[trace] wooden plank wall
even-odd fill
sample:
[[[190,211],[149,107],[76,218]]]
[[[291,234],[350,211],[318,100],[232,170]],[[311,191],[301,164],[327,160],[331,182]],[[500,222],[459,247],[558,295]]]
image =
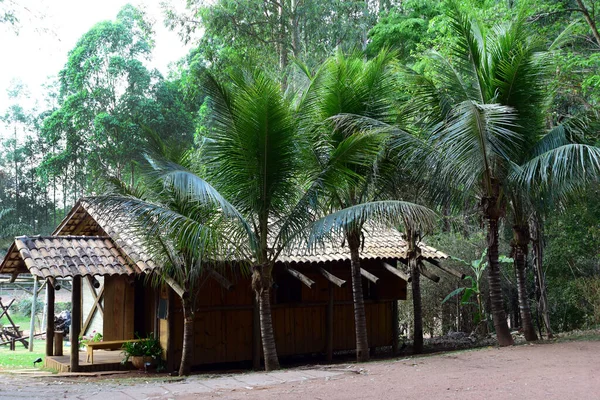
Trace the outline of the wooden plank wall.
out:
[[[235,284],[233,290],[227,291],[212,279],[206,279],[201,290],[202,294],[196,306],[194,365],[252,360],[252,294],[249,278],[229,277]],[[302,303],[277,304],[277,293],[273,293],[272,311],[278,354],[282,356],[300,354],[323,353],[326,349],[326,320],[329,284],[327,280],[311,266],[293,266],[315,282],[312,289],[302,284]],[[373,292],[372,298],[365,300],[366,308],[369,344],[374,347],[392,345],[392,301],[406,298],[406,283],[381,267],[381,261],[362,264],[370,271],[380,278]],[[342,263],[333,265],[332,273],[348,282],[341,288],[334,286],[334,350],[350,350],[355,348],[354,320],[349,265]],[[174,331],[169,333],[177,360],[181,355],[183,324],[181,303],[175,294],[170,316],[173,320]],[[275,283],[284,279],[277,274],[288,274],[281,269],[274,276]],[[161,344],[166,322],[160,321]]]
[[[103,338],[107,341],[115,340],[134,339],[134,306],[135,286],[130,284],[127,277],[121,276],[106,276],[105,281]]]

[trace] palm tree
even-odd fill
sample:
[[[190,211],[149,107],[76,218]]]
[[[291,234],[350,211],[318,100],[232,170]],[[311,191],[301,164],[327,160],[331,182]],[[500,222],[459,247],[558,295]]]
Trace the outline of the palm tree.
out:
[[[413,102],[407,110],[411,112],[417,124],[431,132],[421,147],[425,166],[434,170],[443,186],[433,186],[433,190],[443,193],[449,188],[477,196],[488,230],[488,275],[493,318],[500,345],[510,345],[513,341],[507,326],[503,305],[498,260],[498,226],[509,208],[512,212],[513,221],[515,265],[518,275],[520,309],[527,339],[536,340],[528,304],[524,272],[530,234],[527,225],[528,207],[534,192],[530,189],[537,183],[541,185],[551,184],[561,194],[576,181],[589,180],[591,172],[597,170],[597,148],[561,142],[553,134],[544,139],[543,113],[545,102],[543,72],[547,60],[523,18],[487,30],[458,10],[455,3],[451,16],[451,26],[458,40],[451,49],[452,62],[436,53],[431,54],[435,74],[433,80],[414,73],[406,75],[412,83]]]
[[[130,187],[117,179],[109,179],[109,194],[87,199],[103,218],[118,219],[128,235],[134,238],[158,267],[148,276],[151,284],[158,286],[166,282],[181,299],[184,320],[182,354],[179,370],[179,376],[189,375],[194,351],[194,322],[197,298],[199,294],[203,276],[211,269],[221,269],[232,266],[213,261],[228,258],[243,259],[245,253],[239,249],[235,233],[238,228],[247,228],[241,215],[211,185],[181,165],[192,167],[185,153],[176,143],[166,146],[157,135],[149,131],[148,136],[158,145],[152,157],[147,156],[151,172],[145,175],[145,185]]]
[[[300,212],[303,208],[297,207],[306,180],[303,168],[304,140],[299,134],[292,104],[284,98],[280,85],[259,72],[231,76],[230,86],[222,85],[207,73],[203,88],[210,98],[212,125],[208,134],[205,155],[207,175],[224,197],[229,199],[242,215],[250,228],[247,232],[247,247],[250,251],[249,258],[252,264],[252,283],[260,313],[260,330],[266,371],[279,368],[272,322],[270,298],[273,268],[280,253],[307,223],[310,214]]]
[[[394,53],[383,51],[371,60],[365,62],[360,54],[347,57],[340,53],[326,61],[312,78],[301,105],[305,113],[302,122],[306,136],[312,140],[314,180],[310,193],[316,198],[311,204],[316,205],[322,214],[327,214],[314,224],[310,233],[309,243],[316,245],[330,236],[341,237],[348,246],[351,258],[351,270],[355,325],[357,361],[366,361],[369,357],[369,352],[360,263],[360,251],[365,230],[369,224],[392,226],[407,224],[419,226],[426,230],[431,228],[436,215],[427,208],[403,201],[393,200],[373,201],[377,198],[378,174],[378,162],[382,159],[389,137],[386,133],[365,131],[351,123],[343,123],[347,116],[368,118],[377,121],[391,122],[395,114],[390,95],[394,93],[395,75],[392,70]]]
[[[451,26],[457,39],[451,50],[453,64],[436,52],[431,55],[436,74],[436,81],[417,74],[407,74],[407,78],[412,84],[413,101],[407,110],[411,112],[417,124],[430,132],[428,137],[421,143],[426,152],[421,154],[423,167],[435,170],[438,179],[432,183],[433,190],[446,194],[449,189],[477,196],[487,226],[488,236],[489,285],[493,319],[500,346],[513,344],[504,313],[498,257],[498,242],[499,223],[507,206],[506,181],[512,164],[518,155],[523,141],[517,131],[518,115],[512,107],[502,104],[501,100],[513,99],[504,92],[510,91],[510,82],[518,84],[518,88],[523,90],[520,69],[514,77],[503,75],[503,69],[512,66],[513,54],[503,47],[520,38],[519,22],[505,29],[497,29],[488,34],[481,26],[463,14],[455,7],[451,15]],[[521,95],[526,97],[525,91],[520,90]],[[506,82],[511,77],[514,81]]]

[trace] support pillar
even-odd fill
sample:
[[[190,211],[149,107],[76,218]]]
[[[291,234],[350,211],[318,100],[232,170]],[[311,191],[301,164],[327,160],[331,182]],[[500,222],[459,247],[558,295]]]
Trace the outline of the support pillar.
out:
[[[46,329],[46,356],[53,356],[54,326],[55,302],[55,290],[53,285],[47,282],[46,289],[47,294],[46,303],[46,314],[47,318]]]
[[[31,309],[30,324],[29,351],[29,352],[33,352],[34,346],[35,325],[36,307],[38,292],[38,280],[37,276],[34,276],[34,283],[32,301]]]
[[[398,353],[399,343],[399,327],[398,304],[398,300],[394,300],[392,303],[392,354],[395,355]]]
[[[334,336],[333,334],[334,306],[334,289],[333,285],[330,281],[328,284],[328,296],[329,294],[327,310],[326,333],[326,344],[327,361],[332,363],[333,357],[333,340]]]
[[[81,281],[81,276],[74,276],[72,280],[72,304],[70,336],[71,345],[70,364],[70,372],[79,372],[79,345],[78,341],[81,328],[81,292],[82,288]]]

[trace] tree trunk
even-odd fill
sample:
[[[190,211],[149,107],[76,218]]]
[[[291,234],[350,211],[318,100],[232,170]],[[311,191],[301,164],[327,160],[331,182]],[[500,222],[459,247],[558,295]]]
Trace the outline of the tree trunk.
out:
[[[420,287],[421,263],[420,259],[421,255],[421,251],[418,245],[418,235],[409,228],[407,223],[406,234],[408,245],[407,258],[411,280],[413,307],[413,353],[418,354],[423,352],[423,329],[422,306],[422,301]]]
[[[422,306],[420,286],[420,273],[418,263],[409,260],[411,275],[411,282],[413,305],[413,354],[419,354],[423,352],[423,334],[422,311]]]
[[[352,287],[354,310],[356,345],[356,354],[358,362],[365,362],[369,360],[369,352],[367,331],[366,318],[362,285],[362,277],[360,271],[360,258],[359,254],[360,244],[360,232],[350,232],[347,236],[351,257],[351,267]]]
[[[184,329],[183,335],[182,356],[179,371],[179,376],[185,376],[190,374],[192,360],[194,352],[194,315],[192,306],[188,300],[182,298],[183,307]]]
[[[263,266],[254,266],[253,271],[252,285],[256,295],[259,304],[260,322],[260,328],[263,351],[265,366],[266,371],[276,370],[280,368],[275,341],[272,320],[270,297],[271,279],[270,268]]]
[[[527,290],[527,284],[525,275],[527,262],[528,246],[530,239],[528,226],[513,226],[514,241],[510,244],[513,246],[514,261],[516,272],[518,292],[519,305],[522,327],[526,341],[534,341],[538,340],[532,320],[529,304],[529,298]]]
[[[548,303],[547,299],[546,286],[543,271],[543,226],[541,220],[535,217],[531,219],[530,229],[532,241],[533,261],[534,273],[537,290],[536,296],[538,300],[540,314],[542,314],[547,333],[549,339],[553,338],[553,334],[550,323]]]
[[[500,346],[507,346],[515,344],[509,330],[503,305],[503,298],[502,293],[500,272],[498,242],[499,244],[498,235],[498,209],[486,212],[486,217],[488,224],[488,233],[487,237],[488,247],[488,274],[491,309],[498,342]],[[496,199],[488,199],[487,201],[496,203]]]
[[[586,22],[592,31],[594,37],[599,47],[600,45],[600,33],[599,33],[594,20],[590,15],[588,10],[582,0],[576,0],[580,10],[583,15]]]

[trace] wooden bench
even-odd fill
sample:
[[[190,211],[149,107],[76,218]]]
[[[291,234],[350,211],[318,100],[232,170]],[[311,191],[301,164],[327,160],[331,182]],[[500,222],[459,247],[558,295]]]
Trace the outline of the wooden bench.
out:
[[[110,341],[90,342],[92,341],[86,343],[87,362],[90,362],[91,357],[91,364],[94,364],[93,351],[95,349],[105,349],[116,350],[122,348],[123,344],[127,342],[138,342],[146,339],[131,339],[127,340],[116,340]]]

